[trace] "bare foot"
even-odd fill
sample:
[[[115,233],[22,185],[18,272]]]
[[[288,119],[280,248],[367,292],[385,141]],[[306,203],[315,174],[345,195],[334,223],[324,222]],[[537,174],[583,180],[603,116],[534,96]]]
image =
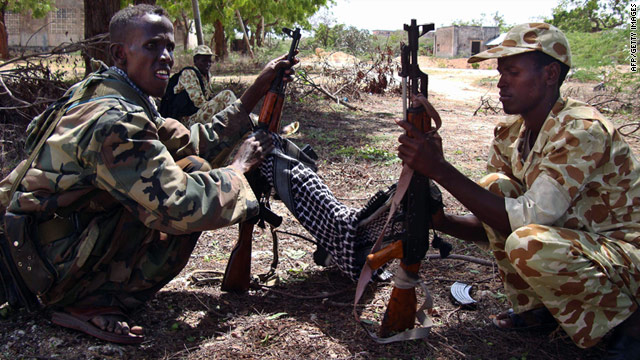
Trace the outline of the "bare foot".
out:
[[[143,335],[143,331],[142,327],[138,326],[130,327],[127,322],[125,317],[118,315],[99,315],[92,318],[91,321],[94,325],[103,330],[115,333],[121,335],[126,335],[130,333],[137,335]]]

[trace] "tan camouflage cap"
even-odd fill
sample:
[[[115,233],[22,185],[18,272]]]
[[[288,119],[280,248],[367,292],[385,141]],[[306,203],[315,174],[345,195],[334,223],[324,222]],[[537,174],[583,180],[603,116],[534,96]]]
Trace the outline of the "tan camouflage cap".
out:
[[[562,31],[552,25],[544,23],[525,23],[512,28],[507,34],[501,45],[487,50],[477,54],[468,59],[468,63],[473,63],[482,61],[488,59],[505,57],[533,51],[540,51],[571,67],[571,51],[566,37]]]
[[[204,45],[198,45],[194,50],[194,56],[197,55],[207,55],[212,56],[213,54],[211,50],[208,46]]]

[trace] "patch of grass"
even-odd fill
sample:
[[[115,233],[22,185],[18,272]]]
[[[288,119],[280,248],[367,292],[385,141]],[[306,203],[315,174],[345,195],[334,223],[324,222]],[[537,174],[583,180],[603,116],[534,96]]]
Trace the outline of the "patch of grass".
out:
[[[580,82],[597,82],[601,80],[601,74],[593,69],[579,69],[574,72],[571,76],[572,79],[577,81]]]
[[[498,83],[499,77],[497,76],[489,76],[491,77],[486,77],[476,80],[474,83],[475,86],[484,87],[490,87],[492,88],[497,86],[497,81]]]
[[[335,155],[350,158],[354,158],[357,160],[365,160],[386,163],[384,164],[389,164],[399,160],[395,154],[383,149],[378,148],[369,144],[367,144],[360,148],[356,148],[352,146],[342,146],[334,152]]]
[[[309,137],[319,142],[321,146],[326,146],[339,141],[339,139],[337,131],[327,131],[322,129],[314,128],[305,128],[305,132],[307,133]]]
[[[628,52],[625,48],[625,44],[628,44],[629,34],[629,29],[614,29],[593,33],[580,33],[572,32],[566,33],[571,48],[572,58],[572,68],[591,68],[619,64],[628,64],[626,59]]]

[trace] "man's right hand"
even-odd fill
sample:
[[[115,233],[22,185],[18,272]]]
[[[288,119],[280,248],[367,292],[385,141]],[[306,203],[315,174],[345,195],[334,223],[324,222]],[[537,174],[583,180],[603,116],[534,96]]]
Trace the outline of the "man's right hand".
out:
[[[259,130],[250,135],[239,148],[230,166],[235,170],[241,173],[246,174],[260,165],[268,153],[270,153],[274,147],[273,141],[270,135],[268,135],[265,131]]]

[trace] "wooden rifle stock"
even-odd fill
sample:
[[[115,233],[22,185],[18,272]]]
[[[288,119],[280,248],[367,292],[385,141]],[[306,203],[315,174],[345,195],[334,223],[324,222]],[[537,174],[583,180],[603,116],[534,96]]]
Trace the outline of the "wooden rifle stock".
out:
[[[252,233],[255,223],[250,220],[239,224],[239,237],[229,258],[221,286],[222,291],[239,292],[246,292],[250,286],[251,274]],[[281,69],[272,83],[271,87],[264,100],[259,117],[258,127],[273,133],[278,133],[280,128],[280,121],[286,85],[283,81],[284,69]],[[294,31],[283,27],[283,32],[293,38],[287,59],[293,62],[301,36],[299,27]],[[282,218],[275,214],[261,202],[259,217],[275,227],[280,225]],[[259,202],[263,193],[267,195],[270,191],[254,181],[249,181]],[[255,188],[261,188],[258,192]]]
[[[250,282],[252,238],[254,223],[246,221],[239,224],[239,234],[238,239],[230,255],[221,286],[221,290],[231,292],[246,292],[249,288]]]
[[[415,288],[403,289],[398,287],[394,287],[386,310],[383,319],[379,332],[379,336],[386,337],[395,332],[413,328],[415,323],[415,316],[417,309],[417,301]],[[401,240],[394,242],[377,252],[367,256],[367,262],[372,270],[376,270],[391,260],[403,258],[403,245]],[[401,262],[400,266],[407,272],[417,275],[420,264],[419,262],[411,265],[406,265]]]
[[[284,94],[279,94],[278,92],[270,90],[265,97],[264,101],[259,117],[259,122],[260,126],[267,128],[269,132],[278,133],[280,128],[280,120],[283,106],[284,102]]]

